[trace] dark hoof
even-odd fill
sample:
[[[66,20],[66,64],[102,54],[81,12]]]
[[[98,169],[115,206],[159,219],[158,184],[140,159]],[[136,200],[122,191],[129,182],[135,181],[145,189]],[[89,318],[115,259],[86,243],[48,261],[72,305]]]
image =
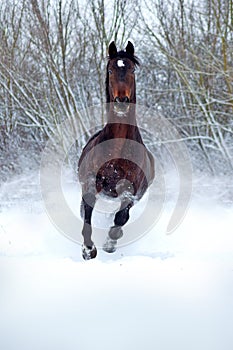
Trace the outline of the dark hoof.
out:
[[[103,246],[103,250],[108,253],[112,253],[116,251],[116,249],[117,241],[112,239],[108,237],[106,241]]]
[[[88,247],[84,245],[83,246],[82,251],[82,255],[84,260],[89,260],[95,258],[97,255],[97,250],[95,246],[93,245],[92,247]]]

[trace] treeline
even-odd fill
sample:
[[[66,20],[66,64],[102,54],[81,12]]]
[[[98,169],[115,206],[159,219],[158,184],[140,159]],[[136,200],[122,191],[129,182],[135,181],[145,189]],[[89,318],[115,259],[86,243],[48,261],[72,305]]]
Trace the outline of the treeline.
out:
[[[233,0],[204,0],[200,2],[180,0],[171,3],[167,0],[134,1],[116,0],[112,2],[101,0],[80,1],[76,0],[2,0],[0,6],[0,147],[2,154],[1,163],[18,148],[33,148],[42,149],[45,141],[56,133],[61,122],[66,119],[75,120],[78,127],[77,133],[81,135],[96,123],[87,107],[104,104],[105,100],[105,70],[108,44],[114,39],[118,46],[123,48],[129,39],[133,40],[137,54],[141,62],[141,67],[137,73],[137,102],[148,107],[153,108],[170,120],[179,130],[182,140],[186,141],[194,157],[194,163],[215,173],[233,169],[232,151],[233,121]]]

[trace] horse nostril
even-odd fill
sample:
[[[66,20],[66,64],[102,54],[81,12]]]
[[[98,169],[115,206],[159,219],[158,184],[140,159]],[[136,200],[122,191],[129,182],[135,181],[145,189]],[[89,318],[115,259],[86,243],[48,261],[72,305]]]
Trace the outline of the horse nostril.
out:
[[[129,98],[126,96],[123,100],[123,102],[128,103],[129,103]]]
[[[120,103],[121,101],[122,100],[118,97],[117,96],[114,100],[114,102]]]

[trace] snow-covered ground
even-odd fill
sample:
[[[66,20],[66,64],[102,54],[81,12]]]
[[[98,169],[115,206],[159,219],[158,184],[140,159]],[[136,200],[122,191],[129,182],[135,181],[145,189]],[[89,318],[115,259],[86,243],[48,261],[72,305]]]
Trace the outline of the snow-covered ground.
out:
[[[166,228],[171,212],[172,203],[168,201],[159,220],[147,234],[135,242],[118,249],[116,253],[110,255],[100,250],[96,259],[91,261],[83,261],[81,257],[80,246],[71,241],[58,232],[49,219],[44,209],[40,193],[38,172],[26,173],[1,185],[0,192],[0,344],[1,350],[39,350],[43,349],[54,350],[76,349],[81,350],[98,349],[105,350],[148,349],[171,350],[231,350],[233,346],[232,324],[233,320],[233,206],[231,181],[226,177],[215,179],[203,176],[193,180],[193,194],[188,211],[182,223],[172,235],[166,235]],[[79,206],[80,192],[74,179],[70,177],[65,187],[66,196]]]

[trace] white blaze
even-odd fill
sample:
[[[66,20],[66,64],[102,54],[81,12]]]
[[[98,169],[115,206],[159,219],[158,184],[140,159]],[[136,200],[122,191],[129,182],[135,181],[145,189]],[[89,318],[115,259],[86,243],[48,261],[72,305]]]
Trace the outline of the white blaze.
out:
[[[125,66],[123,60],[118,60],[117,63],[118,67],[124,67]]]

